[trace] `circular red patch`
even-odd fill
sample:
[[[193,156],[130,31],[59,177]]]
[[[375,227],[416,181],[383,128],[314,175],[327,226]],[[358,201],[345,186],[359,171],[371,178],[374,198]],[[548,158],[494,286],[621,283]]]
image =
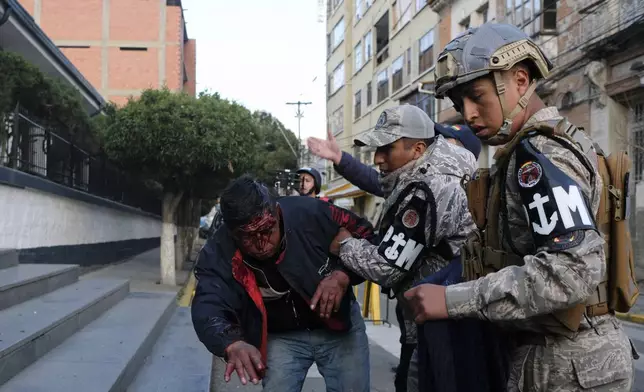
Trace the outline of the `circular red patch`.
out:
[[[519,169],[517,174],[518,180],[519,185],[524,188],[529,188],[535,186],[540,180],[542,176],[542,168],[540,164],[536,162],[532,161],[528,161],[522,165]]]
[[[413,209],[409,209],[403,213],[402,222],[405,227],[409,228],[413,228],[417,226],[419,222],[419,214]]]

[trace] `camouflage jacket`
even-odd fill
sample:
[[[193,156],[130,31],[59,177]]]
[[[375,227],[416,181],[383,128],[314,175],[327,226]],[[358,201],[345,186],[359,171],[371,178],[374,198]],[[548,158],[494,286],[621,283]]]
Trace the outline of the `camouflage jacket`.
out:
[[[509,158],[504,192],[506,197],[507,212],[500,215],[499,228],[503,251],[523,256],[523,265],[506,267],[476,280],[446,287],[447,309],[450,317],[478,317],[507,323],[520,329],[543,332],[539,318],[586,301],[593,293],[605,274],[604,241],[594,227],[594,219],[598,210],[602,186],[598,171],[596,154],[588,157],[594,168],[594,173],[590,172],[574,153],[554,139],[542,135],[538,135],[522,141],[524,148],[535,152],[542,160],[540,165],[529,160],[517,168],[517,154],[521,153],[518,146]],[[551,190],[555,179],[548,179],[549,173],[555,173],[570,184],[575,184],[581,197],[572,198],[573,191],[551,201],[536,191],[530,192],[531,188],[536,189],[542,175]],[[539,121],[561,118],[556,108],[551,107],[540,110],[531,117],[525,125],[527,127]],[[550,211],[559,211],[549,216],[543,213],[544,203],[550,203]],[[613,316],[605,315],[589,321],[596,323]],[[588,321],[582,319],[580,330],[590,328]],[[497,168],[492,166],[491,177],[497,175]],[[566,231],[557,231],[565,225]]]
[[[430,219],[425,219],[426,225],[424,229],[426,242],[424,245],[430,248],[437,246],[442,241],[446,241],[454,255],[458,255],[463,241],[475,227],[467,206],[466,194],[461,184],[463,177],[472,175],[478,165],[473,154],[466,149],[448,142],[441,136],[437,136],[436,140],[416,162],[410,171],[401,174],[392,193],[385,201],[378,224],[383,225],[382,219],[395,204],[401,192],[412,182],[424,182],[432,193],[435,200],[437,216],[437,227],[429,227]],[[409,273],[393,265],[378,253],[378,246],[364,240],[353,238],[343,244],[340,251],[340,257],[344,265],[361,276],[389,289],[404,280],[407,287],[419,280],[437,271],[450,262],[437,254],[431,253],[423,260],[418,263],[421,267],[412,269]],[[397,214],[404,210],[414,194],[408,194],[398,206]],[[416,195],[424,200],[428,200],[423,191],[416,191]],[[382,236],[389,227],[379,227],[379,232]],[[434,243],[427,243],[432,237],[429,233],[434,230]],[[407,276],[410,272],[414,276]]]

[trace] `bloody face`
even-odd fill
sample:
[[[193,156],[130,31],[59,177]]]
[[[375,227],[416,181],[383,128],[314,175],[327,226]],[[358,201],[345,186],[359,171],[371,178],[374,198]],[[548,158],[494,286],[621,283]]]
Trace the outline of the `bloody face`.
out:
[[[273,257],[279,249],[280,240],[279,219],[276,217],[277,213],[274,213],[269,210],[265,210],[262,214],[254,218],[247,224],[235,229],[233,235],[242,253],[259,260],[264,260]]]

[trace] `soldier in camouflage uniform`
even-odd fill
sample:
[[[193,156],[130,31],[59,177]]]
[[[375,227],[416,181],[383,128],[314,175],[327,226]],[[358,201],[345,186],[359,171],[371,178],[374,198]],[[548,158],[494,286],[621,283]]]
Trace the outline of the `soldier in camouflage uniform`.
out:
[[[362,277],[391,290],[401,298],[404,291],[415,283],[449,265],[459,253],[464,239],[475,227],[467,205],[466,194],[461,185],[462,179],[473,174],[477,166],[476,159],[470,151],[446,140],[443,136],[435,134],[433,121],[420,109],[409,104],[386,109],[381,115],[374,129],[355,139],[355,145],[376,147],[374,161],[380,168],[380,179],[385,199],[378,225],[382,241],[379,246],[353,237],[346,231],[341,230],[334,243],[337,248],[330,250],[339,255],[343,264]],[[408,343],[416,343],[416,330],[411,313],[405,312],[406,339]],[[416,352],[409,371],[409,391],[417,390]]]
[[[474,280],[447,287],[426,284],[404,293],[414,309],[417,322],[449,318],[477,317],[498,322],[512,331],[513,343],[509,391],[630,391],[633,383],[632,350],[628,339],[612,312],[594,316],[587,311],[597,300],[595,296],[606,272],[604,242],[595,225],[602,187],[595,147],[583,149],[580,144],[568,143],[560,137],[535,132],[520,141],[514,139],[518,132],[540,122],[561,118],[556,108],[546,106],[534,92],[537,78],[546,78],[552,66],[538,47],[522,31],[511,25],[488,23],[467,31],[450,42],[439,56],[435,76],[437,98],[448,97],[481,139],[491,145],[515,145],[504,166],[499,163],[504,151],[502,147],[496,152],[497,161],[490,171],[491,184],[505,184],[497,188],[497,199],[491,194],[487,201],[487,210],[500,199],[500,216],[495,234],[482,228],[480,236],[467,239],[473,254],[483,255],[472,262],[487,267],[495,265],[504,267]],[[584,313],[576,325],[566,325],[564,314],[580,305]],[[491,238],[498,237],[499,249],[494,249],[481,238]],[[594,146],[585,134],[586,146]]]

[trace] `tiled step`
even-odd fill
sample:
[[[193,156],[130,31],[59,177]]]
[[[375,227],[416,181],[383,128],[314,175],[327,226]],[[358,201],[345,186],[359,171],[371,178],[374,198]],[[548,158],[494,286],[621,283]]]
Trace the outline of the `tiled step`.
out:
[[[0,270],[18,265],[18,251],[13,249],[0,249]]]
[[[158,340],[151,353],[146,359],[143,367],[134,381],[127,390],[127,392],[147,392],[151,391],[162,392],[208,392],[210,388],[210,376],[212,369],[212,355],[199,340],[194,330],[191,318],[190,308],[182,307],[176,309],[170,321]]]
[[[67,392],[72,391],[95,392],[108,392],[124,391],[134,378],[171,316],[176,305],[175,294],[161,293],[130,293],[125,299],[29,367],[1,387],[0,392]]]
[[[129,289],[129,282],[125,280],[105,279],[94,279],[80,281],[40,297],[0,311],[0,386],[30,365],[127,296]]]
[[[21,264],[16,266],[4,269],[0,274],[0,310],[2,310],[53,291],[77,281],[79,274],[79,267],[75,265],[45,264]]]

